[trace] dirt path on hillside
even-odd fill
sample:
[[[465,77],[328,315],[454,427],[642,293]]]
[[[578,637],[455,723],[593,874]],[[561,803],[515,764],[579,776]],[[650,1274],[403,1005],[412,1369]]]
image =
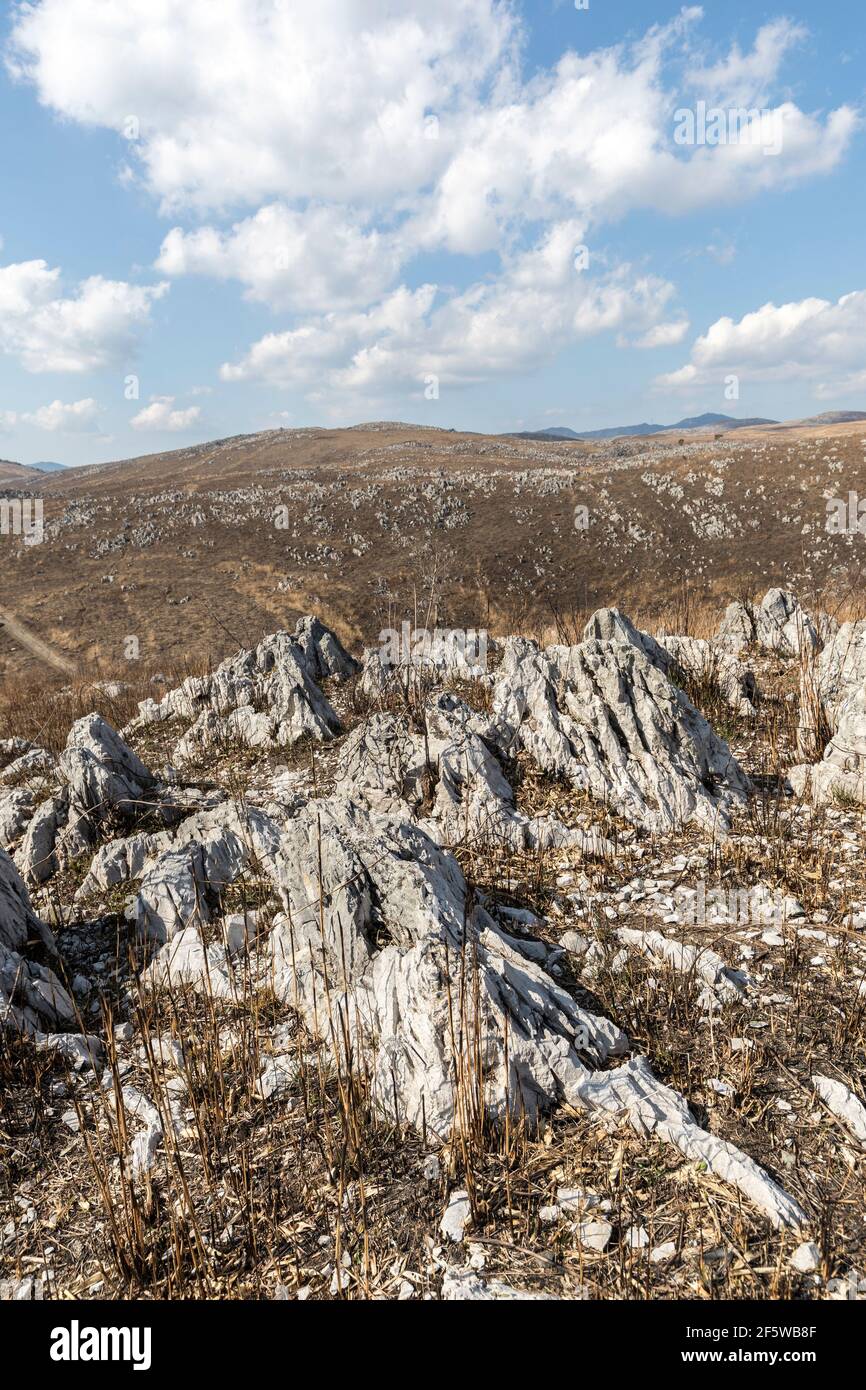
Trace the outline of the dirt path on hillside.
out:
[[[4,631],[13,641],[26,648],[40,661],[72,676],[76,671],[75,664],[21,624],[9,610],[0,606],[0,630]]]

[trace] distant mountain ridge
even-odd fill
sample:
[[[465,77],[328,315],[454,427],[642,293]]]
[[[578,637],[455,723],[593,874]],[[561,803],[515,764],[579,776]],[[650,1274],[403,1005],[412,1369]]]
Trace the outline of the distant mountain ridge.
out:
[[[614,439],[620,437],[650,435],[666,432],[711,429],[725,431],[743,428],[779,425],[781,421],[760,417],[737,418],[727,415],[708,412],[699,416],[684,418],[672,424],[665,425],[646,422],[627,426],[609,427],[597,430],[578,432],[566,427],[552,427],[537,431],[516,432],[518,437],[527,438],[585,441]],[[812,417],[786,422],[790,425],[805,426],[826,425],[862,421],[866,421],[866,412],[847,410],[825,412]]]
[[[601,440],[629,436],[649,435],[678,430],[695,430],[713,428],[724,430],[778,424],[777,420],[755,417],[742,419],[721,414],[706,413],[699,416],[686,418],[672,424],[666,425],[646,422],[625,426],[609,427],[597,430],[578,432],[566,427],[553,427],[539,431],[521,432],[519,437],[585,440]]]

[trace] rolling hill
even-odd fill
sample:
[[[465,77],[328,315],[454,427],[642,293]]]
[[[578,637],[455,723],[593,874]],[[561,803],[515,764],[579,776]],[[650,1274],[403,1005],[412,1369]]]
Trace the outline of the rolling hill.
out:
[[[674,603],[723,602],[779,584],[801,591],[830,590],[842,599],[862,582],[863,536],[826,534],[826,499],[866,493],[863,423],[830,424],[820,428],[742,427],[717,440],[704,434],[584,441],[488,436],[388,422],[346,429],[282,429],[229,438],[164,453],[42,475],[45,543],[26,547],[8,536],[2,602],[9,616],[54,651],[58,663],[122,672],[130,636],[145,668],[158,672],[193,654],[212,657],[251,643],[315,610],[353,646],[375,643],[381,628],[425,612],[454,625],[556,632],[611,598],[662,620]],[[0,631],[0,667],[11,672],[33,664],[34,655],[7,629]]]

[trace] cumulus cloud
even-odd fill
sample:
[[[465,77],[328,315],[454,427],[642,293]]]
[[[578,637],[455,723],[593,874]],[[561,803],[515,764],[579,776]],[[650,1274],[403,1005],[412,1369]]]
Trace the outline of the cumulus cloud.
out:
[[[100,409],[95,399],[87,398],[71,403],[65,403],[57,399],[31,413],[24,413],[21,417],[22,422],[49,432],[74,433],[95,433],[95,423]]]
[[[181,432],[197,424],[201,416],[201,407],[193,406],[183,409],[174,409],[175,396],[157,396],[151,398],[151,402],[135,415],[130,422],[133,428],[140,431]]]
[[[168,291],[167,282],[146,288],[95,276],[82,281],[73,295],[65,298],[60,287],[60,269],[50,268],[43,259],[0,266],[0,351],[17,358],[27,371],[36,373],[50,371],[78,373],[125,360],[132,354],[140,330],[149,322],[152,303]]]
[[[674,289],[670,283],[623,266],[596,276],[581,268],[582,223],[566,222],[551,228],[533,249],[511,256],[497,280],[476,282],[463,291],[443,297],[431,283],[412,290],[402,285],[366,312],[324,315],[286,332],[265,334],[239,362],[225,364],[220,372],[224,381],[257,380],[311,387],[323,382],[335,389],[371,391],[396,382],[421,382],[433,375],[442,383],[465,385],[545,363],[566,344],[603,331],[647,331],[662,319]]]
[[[687,80],[697,95],[713,105],[731,108],[765,106],[789,50],[803,43],[809,35],[806,26],[783,17],[764,24],[758,31],[752,49],[744,53],[736,42],[722,61],[705,65],[697,63],[689,71]]]
[[[861,365],[866,355],[866,291],[860,290],[842,296],[836,303],[816,297],[779,305],[768,303],[737,321],[727,316],[719,319],[693,343],[690,361],[678,370],[657,378],[657,386],[670,389],[688,388],[722,380],[729,373],[753,380],[801,379],[815,383],[815,395],[829,398],[864,388],[866,377]]]
[[[234,224],[227,233],[206,225],[188,232],[177,226],[165,236],[156,265],[161,272],[170,276],[193,274],[236,280],[245,286],[247,297],[270,304],[275,309],[290,308],[302,311],[336,310],[369,303],[386,292],[407,253],[396,234],[369,229],[334,207],[313,207],[300,212],[278,203],[262,207],[255,215]]]
[[[123,5],[106,5],[103,0],[44,0],[20,8],[12,35],[9,62],[12,72],[33,82],[43,104],[81,123],[140,135],[129,147],[130,158],[165,208],[251,206],[276,196],[352,201],[355,196],[386,198],[426,184],[448,155],[449,121],[469,102],[480,99],[490,80],[505,81],[517,29],[510,7],[488,0],[437,0],[435,7],[413,1],[319,0],[312,6],[277,0],[221,0],[217,23],[212,0],[186,0],[183,5],[154,4],[152,0],[125,0]],[[428,116],[441,114],[440,140],[429,139]]]
[[[737,156],[730,147],[675,152],[671,114],[683,90],[732,99],[768,95],[789,48],[803,36],[801,27],[783,19],[762,26],[749,53],[735,47],[720,62],[689,65],[689,38],[702,13],[692,6],[667,25],[654,25],[639,41],[585,54],[566,52],[555,66],[524,81],[517,60],[522,31],[513,7],[490,0],[439,0],[435,8],[417,1],[324,0],[312,7],[263,0],[225,0],[215,25],[211,0],[194,0],[168,8],[143,0],[107,7],[102,0],[42,0],[19,10],[7,59],[13,73],[34,85],[42,102],[69,119],[136,134],[128,143],[129,162],[166,209],[221,210],[283,198],[416,213],[415,236],[470,252],[496,245],[503,220],[555,215],[618,216],[630,207],[697,206],[715,199],[737,197],[838,162],[857,120],[845,106],[822,122],[787,104],[782,110],[791,144],[775,162]],[[689,168],[695,158],[714,171],[708,184]]]
[[[676,345],[683,340],[689,329],[690,325],[687,319],[665,322],[655,325],[640,337],[633,341],[630,345],[642,349],[651,349]]]

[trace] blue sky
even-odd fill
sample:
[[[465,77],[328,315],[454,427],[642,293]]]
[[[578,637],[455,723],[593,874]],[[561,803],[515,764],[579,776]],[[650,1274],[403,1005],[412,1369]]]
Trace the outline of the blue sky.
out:
[[[391,418],[491,431],[565,424],[581,429],[710,411],[784,418],[866,404],[864,17],[854,0],[766,7],[734,1],[685,7],[592,0],[585,11],[566,0],[504,5],[488,0],[442,0],[435,6],[400,0],[323,0],[314,7],[263,0],[220,0],[218,26],[211,0],[47,0],[5,8],[0,96],[3,184],[0,229],[0,458],[77,464],[147,453],[246,430]],[[720,113],[720,144],[678,144],[676,112],[699,109]],[[763,122],[737,127],[731,111],[764,111]]]

